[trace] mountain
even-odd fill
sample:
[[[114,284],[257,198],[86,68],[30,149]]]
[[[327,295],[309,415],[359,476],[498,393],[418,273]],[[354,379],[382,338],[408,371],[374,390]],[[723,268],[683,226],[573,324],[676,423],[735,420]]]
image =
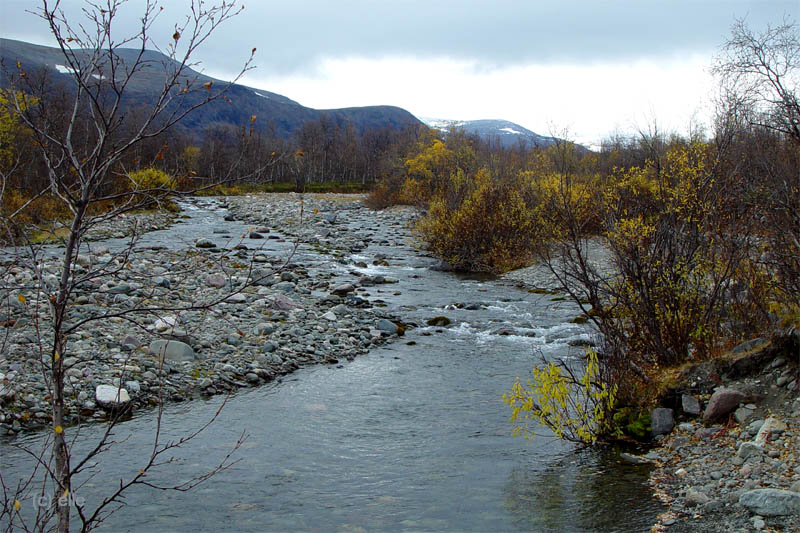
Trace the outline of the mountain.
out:
[[[255,129],[264,132],[270,131],[279,136],[288,137],[305,122],[318,119],[324,115],[341,126],[351,122],[359,132],[374,128],[388,127],[398,129],[421,124],[419,120],[404,109],[392,106],[375,106],[320,110],[306,107],[282,95],[237,84],[230,87],[222,99],[216,100],[190,113],[180,124],[184,129],[200,133],[205,127],[218,124],[249,125],[251,116],[256,115]],[[4,38],[0,38],[0,59],[6,69],[15,73],[17,61],[27,73],[45,72],[56,80],[69,81],[72,73],[65,63],[62,53],[57,49]],[[163,84],[164,70],[172,60],[157,51],[146,51],[144,56],[145,64],[126,89],[126,104],[133,107],[142,102],[152,102],[157,97]],[[226,82],[189,70],[186,78],[197,76],[200,83],[210,82],[215,86],[225,86]],[[117,49],[116,54],[127,64],[135,60],[139,50],[131,49]],[[4,71],[0,69],[0,87],[8,87],[8,79]]]
[[[428,118],[420,118],[429,127],[438,129],[446,133],[455,129],[462,130],[467,133],[478,135],[482,139],[491,143],[499,142],[502,147],[509,148],[519,146],[521,141],[528,147],[545,147],[554,144],[558,139],[537,134],[515,123],[504,120],[484,120],[462,121]]]

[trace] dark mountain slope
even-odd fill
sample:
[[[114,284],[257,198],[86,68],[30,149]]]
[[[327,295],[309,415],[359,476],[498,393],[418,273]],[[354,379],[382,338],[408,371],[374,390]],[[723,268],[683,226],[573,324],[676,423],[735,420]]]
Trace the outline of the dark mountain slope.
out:
[[[191,113],[180,125],[187,130],[199,133],[208,126],[223,124],[249,126],[251,116],[256,115],[255,129],[264,132],[271,131],[280,136],[288,137],[305,122],[318,119],[323,113],[339,124],[351,122],[360,133],[371,128],[389,127],[398,129],[421,124],[419,120],[403,109],[392,106],[374,106],[324,110],[318,110],[306,107],[284,96],[267,91],[236,84],[229,88],[224,98],[214,101]],[[26,72],[43,72],[69,88],[72,75],[60,50],[19,41],[0,38],[0,57],[6,69],[15,73],[17,61]],[[154,101],[163,86],[165,70],[172,60],[157,51],[146,51],[142,58],[147,62],[128,87],[126,104],[133,107]],[[136,49],[118,49],[117,54],[126,64],[131,64],[139,54]],[[187,77],[197,76],[200,83],[212,82],[216,88],[223,86],[227,83],[193,71],[188,71]],[[0,72],[0,86],[8,87],[8,80],[5,72]],[[104,69],[102,74],[110,76],[110,72]]]

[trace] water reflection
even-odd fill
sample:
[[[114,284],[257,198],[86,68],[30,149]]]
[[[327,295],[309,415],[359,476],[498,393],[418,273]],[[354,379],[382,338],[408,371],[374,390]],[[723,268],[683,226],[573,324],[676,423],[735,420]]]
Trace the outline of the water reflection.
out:
[[[505,508],[514,518],[514,525],[521,530],[546,531],[592,531],[613,532],[650,531],[652,519],[662,508],[659,502],[651,498],[647,480],[649,467],[623,464],[616,459],[618,451],[609,447],[596,450],[585,450],[563,455],[544,465],[537,462],[518,466],[512,469],[503,491]]]

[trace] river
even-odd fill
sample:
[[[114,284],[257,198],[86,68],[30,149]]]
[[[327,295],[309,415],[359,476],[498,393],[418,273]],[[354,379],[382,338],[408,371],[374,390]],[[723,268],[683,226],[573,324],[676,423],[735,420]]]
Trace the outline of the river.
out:
[[[179,452],[175,461],[148,477],[155,482],[172,483],[207,470],[225,455],[244,431],[248,439],[235,456],[238,463],[189,492],[161,492],[139,486],[126,493],[126,506],[106,520],[104,530],[162,531],[648,531],[661,507],[650,496],[645,468],[620,464],[613,449],[574,451],[573,447],[545,435],[529,440],[511,437],[510,411],[501,399],[517,376],[526,379],[537,357],[577,357],[581,352],[569,344],[590,338],[583,327],[569,322],[577,313],[575,306],[552,295],[530,293],[505,280],[469,277],[429,269],[436,261],[420,254],[412,245],[392,246],[378,238],[351,260],[359,262],[384,253],[389,266],[370,266],[359,270],[397,279],[399,283],[371,288],[370,298],[407,321],[422,324],[429,317],[444,315],[454,322],[450,327],[411,327],[400,340],[346,363],[305,368],[260,388],[242,390],[230,398],[216,422]],[[116,439],[125,440],[103,456],[98,474],[75,492],[90,501],[136,471],[149,450],[155,425],[155,412],[142,411],[116,429]],[[236,235],[245,225],[222,220],[227,211],[218,203],[206,200],[192,203],[188,219],[168,230],[145,235],[139,246],[175,245],[222,228]],[[200,426],[214,414],[223,398],[167,406],[163,422],[167,434],[174,439]],[[43,435],[35,433],[0,442],[0,465],[7,481],[29,466],[28,458],[11,444],[40,447]],[[89,445],[103,429],[99,424],[82,427],[77,449]],[[320,255],[303,246],[294,261],[303,264],[320,263]],[[354,216],[348,223],[353,231],[365,221]]]

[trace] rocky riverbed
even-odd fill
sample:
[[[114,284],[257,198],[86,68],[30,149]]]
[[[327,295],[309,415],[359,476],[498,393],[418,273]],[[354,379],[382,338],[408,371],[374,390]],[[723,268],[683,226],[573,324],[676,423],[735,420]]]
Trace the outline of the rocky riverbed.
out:
[[[410,210],[397,210],[375,213],[363,207],[359,196],[300,196],[292,194],[236,197],[222,200],[226,219],[187,246],[149,245],[145,234],[130,253],[98,242],[82,250],[75,267],[79,282],[67,319],[68,327],[88,321],[68,334],[68,352],[63,354],[67,377],[67,417],[69,421],[104,420],[123,407],[141,408],[165,401],[178,402],[260,385],[308,364],[337,365],[340,360],[349,360],[403,333],[402,323],[380,311],[381,301],[368,299],[369,288],[394,282],[381,276],[366,276],[356,271],[349,256],[364,249],[377,233],[388,244],[406,239]],[[48,293],[39,287],[53,288],[58,273],[57,250],[51,250],[32,265],[6,254],[3,264],[2,349],[0,353],[0,432],[11,434],[50,423],[49,388],[41,369],[48,364],[51,339],[46,326],[50,316]],[[118,220],[94,230],[94,236],[118,237],[128,232],[132,221],[154,230],[169,223],[171,218],[141,215],[142,219]],[[245,232],[235,234],[224,222],[247,224]],[[378,257],[362,260],[378,264],[385,259]],[[180,222],[173,227],[178,242]],[[108,274],[92,276],[100,268]]]

